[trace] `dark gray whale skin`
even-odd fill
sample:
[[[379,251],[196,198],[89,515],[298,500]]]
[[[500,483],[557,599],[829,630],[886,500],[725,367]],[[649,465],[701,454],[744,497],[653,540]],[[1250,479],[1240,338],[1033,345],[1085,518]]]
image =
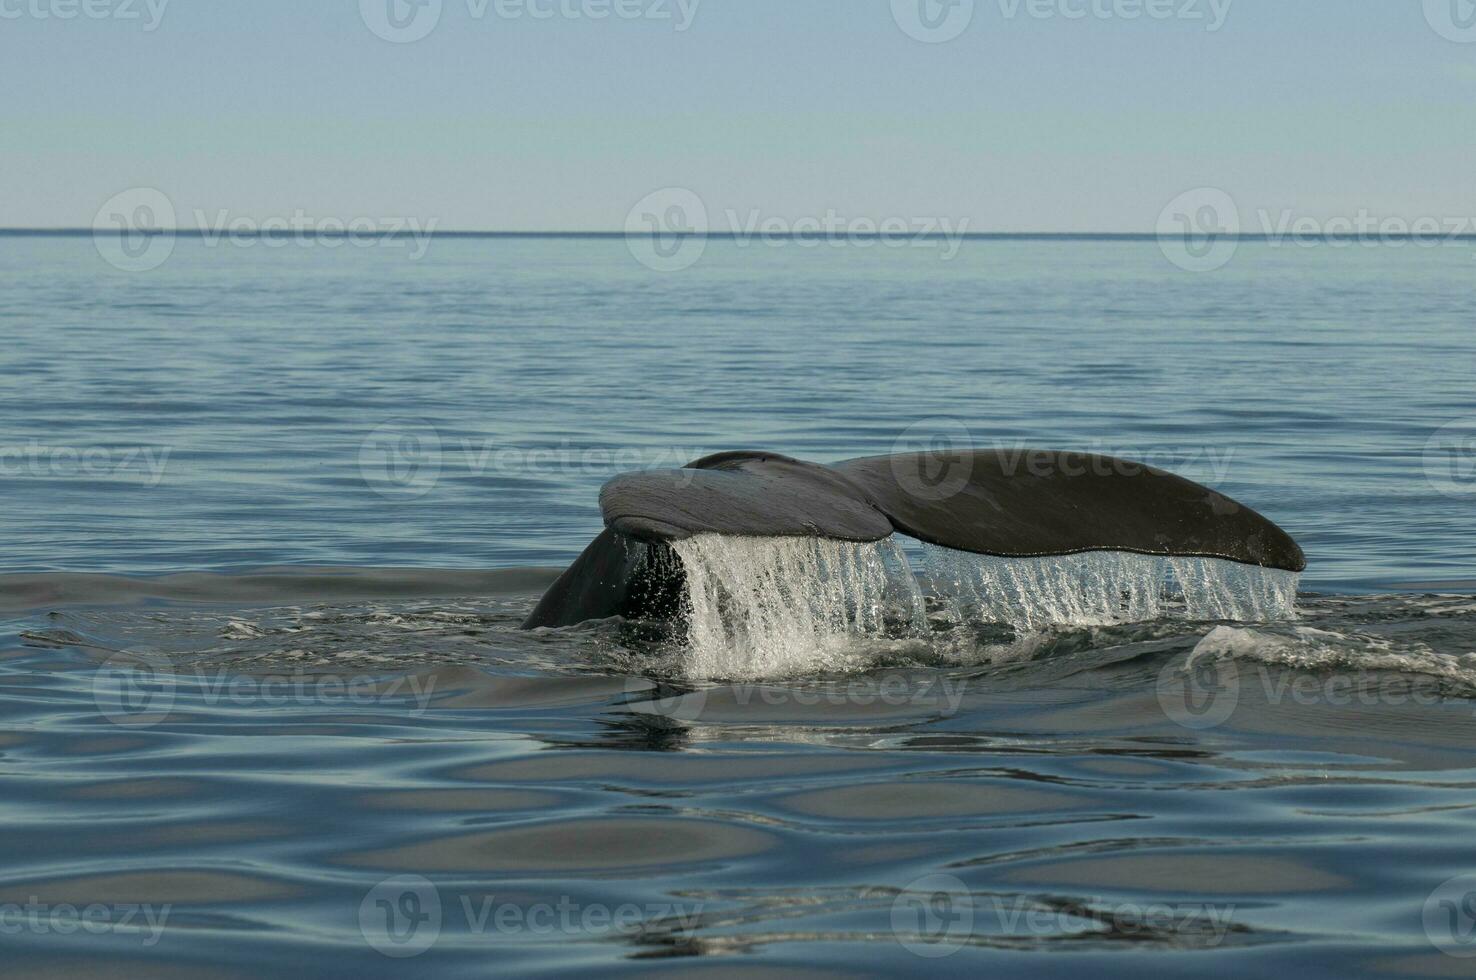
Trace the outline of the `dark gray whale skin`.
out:
[[[522,627],[558,627],[617,616],[633,619],[671,619],[679,614],[684,586],[680,560],[669,543],[699,534],[772,537],[803,536],[872,543],[898,532],[937,545],[985,555],[1031,557],[1102,551],[1217,558],[1260,567],[1300,572],[1307,566],[1302,550],[1286,532],[1260,514],[1211,489],[1154,467],[1097,454],[1028,450],[967,450],[868,457],[823,466],[772,453],[732,452],[702,458],[681,469],[624,474],[606,483],[599,496],[606,528],[546,593]]]

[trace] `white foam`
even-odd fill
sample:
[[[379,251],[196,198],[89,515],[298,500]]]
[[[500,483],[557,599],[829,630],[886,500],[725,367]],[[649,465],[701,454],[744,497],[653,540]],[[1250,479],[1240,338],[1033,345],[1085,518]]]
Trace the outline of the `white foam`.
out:
[[[1301,577],[1299,573],[1245,565],[1220,559],[1171,557],[1166,560],[1185,605],[1184,617],[1189,619],[1263,622],[1295,619],[1297,590]]]
[[[857,652],[857,640],[884,635],[889,614],[914,630],[923,618],[922,596],[899,545],[892,539],[868,545],[813,538],[758,538],[700,535],[672,544],[685,567],[688,598],[688,669],[692,676],[735,679],[767,677],[846,666]]]
[[[1092,552],[1075,555],[1026,558],[987,557],[925,544],[922,565],[933,588],[953,598],[952,606],[958,619],[1002,622],[1032,630],[1061,625],[1088,626],[1147,621],[1162,618],[1201,620],[1260,621],[1294,618],[1298,574],[1249,566],[1220,559],[1151,556],[1121,552]]]
[[[1352,670],[1366,672],[1382,671],[1404,675],[1421,675],[1476,690],[1476,654],[1454,654],[1436,651],[1423,642],[1392,638],[1353,630],[1341,632],[1293,624],[1274,624],[1258,628],[1218,626],[1198,641],[1187,662],[1193,664],[1202,659],[1252,661],[1306,671]]]
[[[742,679],[846,668],[865,658],[865,642],[924,636],[929,632],[924,593],[940,598],[942,617],[954,624],[1004,623],[1029,632],[1056,626],[1095,626],[1168,618],[1253,622],[1293,619],[1299,575],[1216,559],[1174,558],[1111,552],[1037,558],[997,558],[924,545],[919,577],[896,539],[862,545],[815,538],[769,538],[702,535],[674,543],[687,577],[687,668],[692,677]]]

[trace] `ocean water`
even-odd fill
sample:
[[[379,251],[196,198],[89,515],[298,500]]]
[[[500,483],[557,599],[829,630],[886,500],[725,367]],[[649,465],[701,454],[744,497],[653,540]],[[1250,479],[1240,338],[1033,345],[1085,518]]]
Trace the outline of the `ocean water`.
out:
[[[848,974],[1459,976],[1476,965],[1476,397],[1476,271],[1469,242],[1437,248],[1241,244],[1229,266],[1197,275],[1172,265],[1154,241],[966,240],[959,249],[713,242],[682,271],[652,271],[618,238],[445,238],[414,244],[178,242],[157,269],[115,269],[88,236],[0,236],[0,782],[0,924],[7,976],[443,975]],[[1310,557],[1301,581],[1245,582],[1212,567],[1154,568],[1109,556],[1084,564],[1009,566],[924,553],[907,542],[813,554],[766,542],[694,542],[707,597],[688,636],[615,621],[534,633],[516,629],[543,589],[599,530],[597,488],[614,473],[745,447],[825,461],[932,445],[938,438],[993,448],[1079,448],[1145,460],[1217,487],[1283,525]]]

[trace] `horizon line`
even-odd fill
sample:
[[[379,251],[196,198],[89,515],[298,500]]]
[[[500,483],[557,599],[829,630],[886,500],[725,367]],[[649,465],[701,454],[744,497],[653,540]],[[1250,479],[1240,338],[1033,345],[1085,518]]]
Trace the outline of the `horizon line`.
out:
[[[414,237],[537,239],[613,239],[693,236],[719,240],[824,240],[830,238],[869,240],[892,239],[930,240],[1061,240],[1148,241],[1199,238],[1231,239],[1242,242],[1300,240],[1349,241],[1372,238],[1387,240],[1428,240],[1436,242],[1476,241],[1476,232],[1428,233],[1415,231],[1323,232],[1312,234],[1249,232],[1204,232],[1165,233],[1153,231],[1059,231],[915,232],[845,231],[830,233],[819,231],[751,232],[724,230],[665,232],[609,230],[502,230],[440,229],[352,231],[307,228],[291,229],[214,230],[195,227],[164,229],[114,229],[67,226],[55,227],[17,227],[0,227],[0,237],[86,237],[123,234],[170,235],[185,238],[288,238],[296,236],[401,238]]]

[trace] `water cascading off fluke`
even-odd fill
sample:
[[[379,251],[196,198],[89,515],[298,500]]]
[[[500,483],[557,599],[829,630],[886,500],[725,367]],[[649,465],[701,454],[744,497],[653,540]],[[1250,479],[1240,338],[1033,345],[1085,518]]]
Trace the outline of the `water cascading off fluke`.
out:
[[[1264,622],[1294,618],[1298,573],[1252,567],[1216,559],[1163,557],[1109,551],[1043,558],[1004,558],[976,555],[928,545],[921,546],[917,572],[898,538],[859,544],[812,538],[764,538],[700,535],[671,543],[685,574],[686,655],[692,676],[729,678],[764,677],[843,667],[859,646],[869,641],[926,637],[934,628],[989,623],[1007,624],[1021,631],[1136,622],[1165,618]],[[930,624],[926,610],[931,597],[935,622]]]

